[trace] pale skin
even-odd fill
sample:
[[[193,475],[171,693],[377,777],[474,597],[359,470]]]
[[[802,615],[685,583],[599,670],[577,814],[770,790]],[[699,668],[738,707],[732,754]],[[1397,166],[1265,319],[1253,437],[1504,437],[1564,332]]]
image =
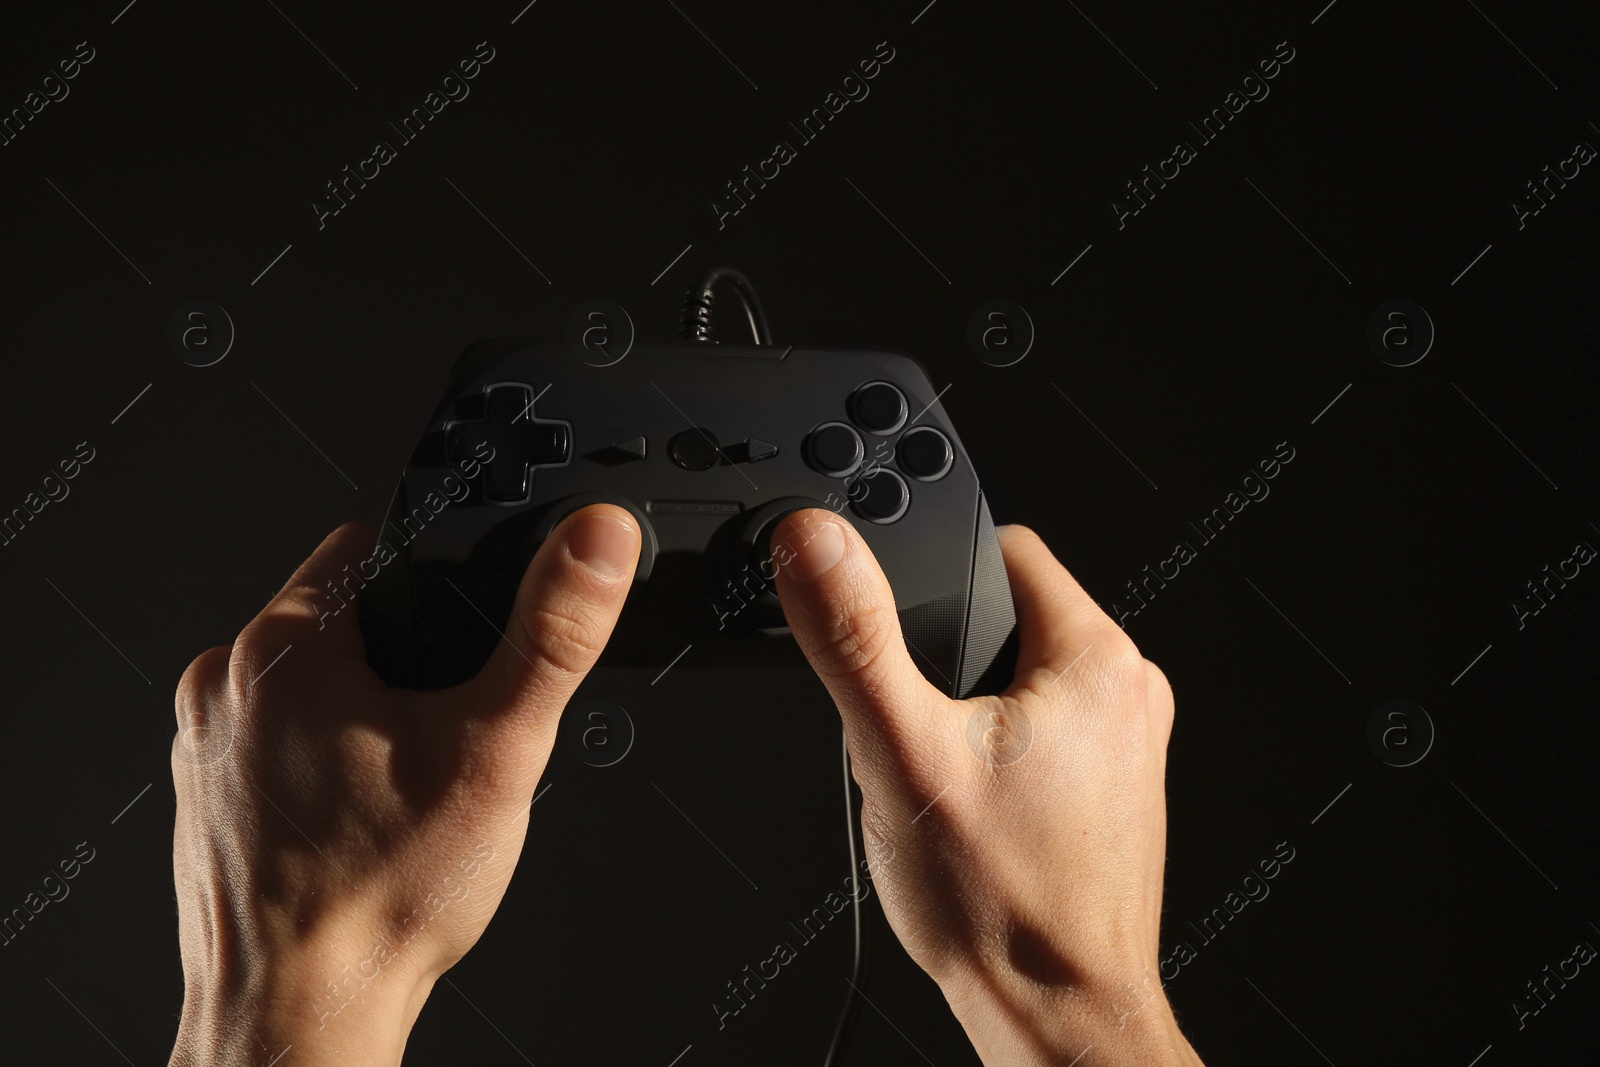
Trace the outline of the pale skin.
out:
[[[436,694],[386,688],[366,664],[354,608],[327,616],[326,581],[368,555],[373,534],[352,523],[333,533],[232,645],[201,654],[179,682],[173,766],[178,805],[173,855],[186,993],[172,1065],[263,1065],[292,1045],[284,1064],[399,1065],[409,1032],[436,981],[476,943],[500,902],[522,850],[534,791],[548,761],[564,706],[602,651],[625,601],[639,553],[639,530],[625,509],[596,504],[563,521],[524,574],[505,637],[477,679]],[[1174,708],[1167,682],[1027,529],[999,530],[1022,635],[1017,680],[1004,695],[955,702],[924,681],[903,643],[888,584],[859,533],[828,511],[795,513],[773,535],[779,592],[796,638],[838,705],[863,802],[869,867],[895,934],[939,986],[987,1066],[1198,1064],[1162,993],[1157,967],[1165,830],[1164,767]]]

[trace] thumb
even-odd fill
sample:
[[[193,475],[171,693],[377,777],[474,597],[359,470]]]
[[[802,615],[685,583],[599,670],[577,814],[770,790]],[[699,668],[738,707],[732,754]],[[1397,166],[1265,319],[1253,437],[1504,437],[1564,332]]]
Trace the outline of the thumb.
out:
[[[472,720],[486,752],[502,757],[533,743],[536,766],[543,770],[562,709],[593,666],[610,637],[630,588],[640,549],[640,531],[632,515],[618,506],[602,504],[583,508],[564,519],[541,546],[523,576],[502,640],[476,677],[443,694],[458,720]]]
[[[875,763],[885,755],[898,764],[918,748],[917,738],[927,738],[934,719],[948,701],[918,671],[905,644],[889,583],[862,538],[849,524],[823,509],[808,509],[789,515],[775,529],[772,545],[779,594],[789,624],[798,643],[841,711],[852,753],[859,762]]]

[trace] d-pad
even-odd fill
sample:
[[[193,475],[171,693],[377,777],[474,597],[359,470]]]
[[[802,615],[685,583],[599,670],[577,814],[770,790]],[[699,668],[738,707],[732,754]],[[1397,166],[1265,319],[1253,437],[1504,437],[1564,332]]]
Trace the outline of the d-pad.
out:
[[[531,498],[533,468],[565,465],[571,457],[571,428],[569,422],[536,418],[534,411],[535,393],[529,384],[512,382],[492,384],[485,389],[483,420],[450,420],[445,423],[446,452],[451,461],[478,458],[482,444],[487,443],[493,450],[493,459],[486,464],[483,476],[484,499],[499,504],[522,504]]]

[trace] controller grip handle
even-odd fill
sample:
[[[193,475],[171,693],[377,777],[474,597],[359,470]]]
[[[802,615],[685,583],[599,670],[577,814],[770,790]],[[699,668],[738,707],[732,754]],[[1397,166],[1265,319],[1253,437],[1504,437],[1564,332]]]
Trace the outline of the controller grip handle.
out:
[[[990,694],[1002,691],[1009,685],[1015,672],[1017,651],[1016,618],[1007,574],[993,521],[984,497],[979,491],[973,560],[960,664],[956,681],[956,697],[963,698],[979,693]]]

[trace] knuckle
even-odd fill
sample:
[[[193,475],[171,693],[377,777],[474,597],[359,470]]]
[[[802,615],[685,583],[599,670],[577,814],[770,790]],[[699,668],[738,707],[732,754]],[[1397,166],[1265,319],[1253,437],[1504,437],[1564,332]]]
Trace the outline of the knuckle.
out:
[[[1080,655],[1056,657],[1064,664],[1073,663],[1070,670],[1058,670],[1055,674],[1093,704],[1106,706],[1141,703],[1147,682],[1145,661],[1131,641],[1116,628],[1108,634],[1099,633]]]
[[[1084,624],[1097,643],[1133,646],[1133,642],[1127,631],[1108,614],[1102,604],[1089,598],[1085,595],[1085,613]]]
[[[599,656],[603,642],[594,624],[579,612],[552,606],[539,606],[528,615],[517,615],[517,624],[522,641],[534,658],[563,674],[571,675],[585,672]]]
[[[1146,709],[1146,695],[1150,679],[1145,661],[1131,641],[1125,640],[1107,651],[1100,661],[1101,685],[1111,705],[1142,715]]]
[[[1148,659],[1143,659],[1143,666],[1149,686],[1152,690],[1158,690],[1170,693],[1171,688],[1169,680],[1160,667]]]
[[[270,607],[248,623],[239,633],[232,646],[228,664],[230,672],[237,672],[256,658],[262,650],[264,643],[263,629],[270,620]]]
[[[229,666],[233,651],[232,646],[218,646],[207,650],[195,658],[184,671],[175,689],[174,703],[180,718],[193,714],[213,699],[217,689],[229,676]]]
[[[1145,661],[1131,641],[1125,640],[1113,645],[1107,652],[1102,661],[1103,667],[1110,679],[1120,688],[1142,690],[1146,684]]]
[[[1146,702],[1152,721],[1158,725],[1166,735],[1170,735],[1175,717],[1175,702],[1169,681],[1162,670],[1152,662],[1145,660],[1144,665],[1146,680]]]
[[[268,662],[285,650],[288,641],[280,622],[261,615],[242,631],[232,647],[227,663],[228,692],[243,709],[253,707],[259,695],[251,680],[257,677]]]
[[[889,608],[874,606],[853,611],[838,618],[833,629],[833,636],[822,649],[821,659],[828,673],[835,677],[869,678],[882,670],[885,656],[891,651],[897,631],[897,620]]]
[[[1020,542],[1032,545],[1044,545],[1043,541],[1039,534],[1031,527],[1023,524],[1008,524],[1000,528],[1008,539],[1014,539]]]
[[[1100,646],[1100,661],[1108,669],[1118,674],[1131,673],[1136,670],[1142,674],[1145,661],[1134,642],[1120,627],[1111,624],[1102,628],[1097,637],[1097,642]]]
[[[373,539],[375,535],[372,527],[367,523],[357,520],[348,520],[335,529],[330,537],[331,541],[338,544],[353,543],[359,543]]]
[[[226,756],[232,746],[244,700],[229,665],[233,650],[228,646],[217,646],[198,656],[185,671],[176,688],[174,699],[177,727],[172,744],[171,759],[175,782],[186,780],[193,767],[214,763]]]

